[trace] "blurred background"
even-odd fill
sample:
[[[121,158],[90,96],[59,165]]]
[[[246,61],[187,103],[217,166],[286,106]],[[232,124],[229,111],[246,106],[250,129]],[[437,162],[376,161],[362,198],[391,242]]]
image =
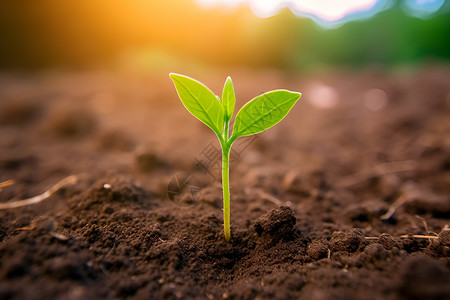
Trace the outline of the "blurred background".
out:
[[[0,68],[4,70],[55,68],[126,68],[155,71],[183,66],[192,68],[205,66],[266,67],[298,71],[332,67],[360,67],[370,65],[387,67],[419,64],[425,61],[448,63],[450,56],[450,0],[363,0],[359,1],[297,0],[191,0],[163,1],[141,0],[38,0],[34,1],[18,0],[2,0],[0,6]]]

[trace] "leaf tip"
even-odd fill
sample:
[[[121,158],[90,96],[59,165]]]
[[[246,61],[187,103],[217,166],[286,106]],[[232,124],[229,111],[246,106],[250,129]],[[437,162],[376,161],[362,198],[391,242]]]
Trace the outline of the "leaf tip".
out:
[[[171,79],[175,79],[177,77],[183,76],[177,73],[171,72],[170,74],[169,72],[169,76]]]
[[[288,91],[293,95],[295,95],[296,99],[297,102],[302,96],[302,93],[293,91]]]

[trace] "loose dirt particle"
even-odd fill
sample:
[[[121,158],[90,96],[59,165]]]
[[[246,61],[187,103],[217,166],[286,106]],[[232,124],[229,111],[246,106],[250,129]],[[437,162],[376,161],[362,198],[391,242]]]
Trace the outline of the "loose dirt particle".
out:
[[[327,245],[325,243],[318,241],[313,241],[308,247],[308,251],[307,249],[308,254],[311,258],[316,260],[328,257],[329,253],[329,249]]]
[[[356,230],[353,230],[349,232],[334,232],[331,239],[330,243],[330,247],[333,251],[354,252],[358,250],[366,242],[365,238],[362,233]]]
[[[438,238],[439,243],[443,246],[450,247],[450,231],[449,229],[445,229],[440,232]]]
[[[256,232],[259,236],[266,234],[270,236],[271,238],[276,240],[281,239],[288,239],[292,238],[296,235],[297,231],[296,226],[295,228],[296,220],[295,215],[291,208],[286,206],[282,206],[278,208],[271,211],[265,215],[259,218],[255,223],[254,228]]]

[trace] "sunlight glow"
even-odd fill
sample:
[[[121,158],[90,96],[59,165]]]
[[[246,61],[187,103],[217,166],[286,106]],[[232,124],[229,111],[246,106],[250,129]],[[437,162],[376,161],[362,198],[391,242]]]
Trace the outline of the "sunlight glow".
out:
[[[347,0],[343,1],[327,0],[317,0],[313,1],[301,0],[296,1],[292,1],[290,8],[295,12],[302,12],[312,14],[326,21],[336,21],[342,19],[347,15],[359,11],[366,11],[371,9],[376,5],[376,0]]]
[[[207,8],[212,7],[218,4],[225,6],[232,7],[236,7],[240,5],[240,4],[244,2],[243,0],[197,0],[197,4],[198,3],[202,6]]]
[[[257,16],[263,18],[274,16],[283,8],[289,8],[295,15],[310,18],[323,27],[333,28],[341,25],[351,20],[368,18],[392,6],[395,2],[391,0],[196,0],[199,5],[206,8],[210,8],[216,6],[220,6],[230,11],[237,8],[242,5],[248,5],[253,13]],[[404,10],[410,15],[418,18],[427,19],[432,17],[438,13],[444,5],[445,0],[405,0],[400,3]]]
[[[319,19],[323,21],[332,23],[343,19],[349,15],[360,12],[366,12],[371,10],[377,5],[377,0],[342,0],[338,1],[334,0],[230,0],[196,0],[202,7],[211,7],[215,5],[220,5],[228,7],[236,7],[243,3],[248,4],[255,15],[264,18],[275,15],[280,9],[287,7],[297,15],[302,16],[310,17],[316,20]]]

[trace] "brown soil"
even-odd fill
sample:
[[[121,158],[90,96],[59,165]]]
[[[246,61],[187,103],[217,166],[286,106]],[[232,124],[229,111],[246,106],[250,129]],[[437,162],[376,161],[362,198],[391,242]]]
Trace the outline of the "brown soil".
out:
[[[81,73],[3,74],[0,78],[0,182],[12,179],[16,183],[0,190],[0,202],[29,198],[42,193],[68,175],[77,175],[78,183],[64,187],[41,203],[19,208],[0,210],[0,299],[450,299],[450,231],[445,227],[450,221],[450,70],[442,67],[424,67],[420,71],[387,73],[379,70],[307,77],[280,74],[273,71],[231,71],[239,99],[238,107],[260,92],[278,87],[302,91],[304,96],[282,123],[253,139],[247,138],[236,144],[231,165],[232,221],[232,240],[225,243],[222,231],[221,189],[217,159],[218,143],[208,128],[190,116],[179,102],[168,76],[119,75],[97,72]],[[218,94],[227,73],[206,76],[190,74],[208,84]],[[326,109],[313,105],[316,96],[336,106]],[[384,107],[376,106],[380,98],[388,101]]]

